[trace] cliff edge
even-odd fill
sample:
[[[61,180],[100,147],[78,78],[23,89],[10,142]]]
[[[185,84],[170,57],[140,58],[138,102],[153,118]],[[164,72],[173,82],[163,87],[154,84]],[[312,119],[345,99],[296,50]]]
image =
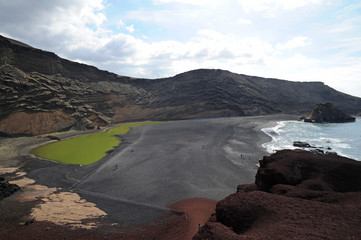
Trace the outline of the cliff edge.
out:
[[[194,236],[193,240],[208,239],[361,239],[361,208],[359,204],[361,200],[361,163],[338,155],[316,154],[302,150],[282,150],[261,160],[254,184],[238,186],[237,193],[231,195],[217,203],[216,212],[199,232]]]

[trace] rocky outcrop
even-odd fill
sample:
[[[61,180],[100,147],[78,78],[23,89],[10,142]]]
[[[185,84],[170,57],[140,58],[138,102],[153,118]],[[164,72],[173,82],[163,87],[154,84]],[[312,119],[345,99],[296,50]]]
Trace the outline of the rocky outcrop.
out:
[[[63,59],[52,53],[33,48],[25,44],[0,36],[0,121],[2,126],[12,125],[11,120],[16,113],[34,114],[45,113],[51,115],[56,112],[61,112],[68,116],[50,124],[46,123],[47,118],[41,118],[38,127],[29,122],[31,118],[25,118],[23,124],[31,128],[18,125],[19,129],[15,134],[29,134],[48,133],[61,130],[68,127],[72,124],[80,129],[87,128],[96,128],[113,123],[146,120],[165,120],[204,117],[235,116],[257,115],[279,113],[306,113],[316,104],[320,102],[333,101],[337,107],[341,108],[348,112],[357,113],[361,112],[361,99],[341,93],[319,82],[295,82],[242,75],[220,70],[199,69],[180,74],[173,77],[158,79],[139,79],[121,76],[86,65]],[[14,134],[15,132],[3,127],[0,131],[4,134]]]
[[[0,200],[1,200],[9,196],[15,192],[21,189],[20,188],[20,187],[14,184],[11,184],[6,181],[5,180],[3,177],[0,177]]]
[[[308,116],[301,118],[306,122],[310,122],[321,123],[325,122],[334,123],[338,123],[351,122],[355,121],[355,118],[343,112],[335,107],[334,107],[332,103],[325,103],[321,104],[318,104],[312,111]]]
[[[237,192],[218,202],[215,215],[211,217],[200,232],[194,236],[194,240],[205,239],[359,239],[361,235],[361,208],[358,204],[361,200],[361,162],[356,161],[336,155],[329,155],[315,154],[302,150],[283,150],[262,159],[254,184],[242,185],[238,186]]]
[[[283,150],[268,157],[264,157],[260,162],[260,167],[256,175],[256,181],[257,189],[269,192],[274,185],[279,184],[291,185],[306,189],[340,192],[350,192],[361,191],[361,163],[357,161],[336,155],[320,155],[301,150]]]
[[[294,141],[293,144],[294,147],[307,148],[312,148],[312,147],[309,143],[300,141]]]

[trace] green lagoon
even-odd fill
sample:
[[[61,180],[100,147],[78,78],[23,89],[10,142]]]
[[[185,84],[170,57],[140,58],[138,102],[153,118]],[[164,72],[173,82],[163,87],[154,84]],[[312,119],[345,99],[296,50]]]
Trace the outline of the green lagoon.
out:
[[[86,165],[96,162],[106,156],[106,152],[119,145],[121,141],[114,136],[115,135],[124,134],[128,132],[131,127],[161,123],[159,122],[140,122],[136,123],[130,123],[122,124],[116,127],[107,130],[107,131],[85,135],[44,145],[30,151],[30,153],[38,157],[46,159],[53,160],[63,163]]]

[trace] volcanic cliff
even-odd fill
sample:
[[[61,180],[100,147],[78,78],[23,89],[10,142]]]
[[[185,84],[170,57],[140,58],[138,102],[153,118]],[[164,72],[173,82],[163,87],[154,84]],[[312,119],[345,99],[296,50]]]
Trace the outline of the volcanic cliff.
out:
[[[199,232],[194,236],[193,240],[210,239],[216,240],[235,239],[347,239],[361,239],[361,209],[360,205],[361,197],[361,162],[350,159],[333,154],[316,154],[302,150],[282,150],[270,156],[264,157],[260,162],[260,167],[257,173],[255,183],[238,186],[237,193],[231,195],[217,203],[216,212]]]
[[[335,106],[349,113],[361,113],[361,99],[344,94],[333,89],[320,82],[295,82],[242,75],[220,70],[213,70],[201,69],[180,74],[173,77],[158,79],[139,79],[121,76],[86,65],[70,61],[59,57],[53,53],[39,50],[18,41],[0,36],[0,133],[12,135],[35,135],[68,129],[72,127],[84,128],[93,128],[119,122],[142,120],[164,120],[200,117],[237,116],[269,114],[281,112],[288,113],[302,113],[309,112],[313,106],[321,102],[333,102]]]

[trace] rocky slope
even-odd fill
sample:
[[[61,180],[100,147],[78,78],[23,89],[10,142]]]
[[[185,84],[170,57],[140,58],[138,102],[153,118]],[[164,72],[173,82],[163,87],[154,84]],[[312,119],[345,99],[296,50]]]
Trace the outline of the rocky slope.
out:
[[[192,239],[196,240],[205,239],[317,239],[361,239],[361,208],[359,203],[361,199],[361,163],[347,158],[329,154],[315,154],[302,150],[283,150],[261,160],[254,184],[238,186],[237,192],[217,203],[216,212],[197,235]]]
[[[33,48],[23,43],[0,36],[0,132],[12,135],[28,134],[33,135],[68,129],[74,126],[92,128],[118,122],[141,120],[162,120],[203,117],[257,115],[282,112],[303,113],[310,111],[313,106],[321,102],[332,102],[341,109],[350,113],[361,113],[361,99],[341,93],[319,82],[294,82],[241,75],[221,70],[211,70],[201,69],[180,74],[173,77],[160,79],[138,79],[121,76],[83,64],[73,62],[63,59],[52,53]]]
[[[338,123],[351,122],[355,121],[355,118],[349,115],[334,107],[332,103],[323,103],[317,105],[308,116],[301,118],[306,122],[312,122],[321,123],[325,122],[334,123]]]

